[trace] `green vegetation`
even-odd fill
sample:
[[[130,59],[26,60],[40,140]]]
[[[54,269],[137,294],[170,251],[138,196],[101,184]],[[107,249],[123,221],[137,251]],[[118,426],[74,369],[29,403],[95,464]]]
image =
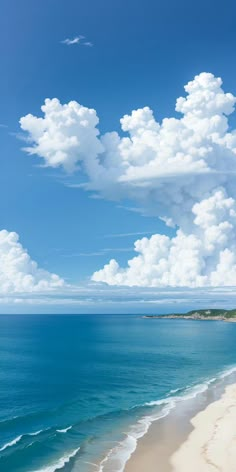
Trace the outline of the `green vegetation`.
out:
[[[185,316],[192,316],[197,313],[201,316],[205,318],[210,317],[218,316],[222,316],[225,318],[231,318],[236,317],[236,309],[229,310],[221,309],[207,309],[205,310],[194,310],[187,312]]]

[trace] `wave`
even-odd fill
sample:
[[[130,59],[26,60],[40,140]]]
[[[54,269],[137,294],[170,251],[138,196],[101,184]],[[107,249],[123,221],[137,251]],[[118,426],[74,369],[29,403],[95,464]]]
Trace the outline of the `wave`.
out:
[[[43,429],[35,432],[25,434],[31,436],[36,436],[45,431],[47,431],[51,428],[45,428],[47,429]]]
[[[48,466],[32,471],[33,472],[54,472],[58,470],[59,469],[63,469],[66,464],[69,463],[72,458],[76,456],[80,449],[80,447],[74,450],[70,453],[69,454],[62,457],[56,462]]]
[[[10,447],[18,443],[21,439],[23,435],[20,435],[14,439],[8,443],[7,443],[0,448],[0,452],[3,451],[9,447]]]
[[[0,420],[0,426],[18,419],[18,418],[22,418],[21,417],[20,415],[16,415],[14,416],[13,416],[9,418],[4,418]]]
[[[49,430],[51,428],[45,428],[47,429],[42,430],[44,429],[35,432],[27,433],[20,435],[15,438],[11,441],[5,444],[0,448],[0,453],[9,447],[13,446],[18,443],[20,442],[23,437],[32,436],[36,436],[45,431]]]
[[[228,376],[229,376],[234,373],[236,372],[236,366],[232,366],[232,367],[226,369],[222,372],[221,373],[219,376],[219,378],[223,379]]]
[[[236,372],[236,366],[225,369],[215,377],[210,378],[199,384],[171,390],[165,398],[159,400],[147,402],[141,406],[154,407],[158,406],[162,407],[161,411],[148,415],[144,416],[134,425],[132,425],[124,440],[119,443],[108,451],[104,459],[99,463],[99,472],[103,472],[109,464],[109,470],[113,470],[115,472],[123,472],[127,462],[136,449],[138,441],[141,438],[148,432],[149,428],[153,422],[158,420],[167,416],[174,407],[180,402],[192,399],[208,390],[209,386],[218,380],[223,379]]]
[[[50,411],[42,411],[44,412],[39,411],[41,412],[26,413],[28,414],[14,416],[0,420],[0,428],[1,430],[9,427],[16,427],[23,422],[28,422],[29,424],[34,421],[34,422],[38,420],[36,419],[42,420],[42,418],[48,419],[49,415],[50,415]]]
[[[213,378],[202,383],[194,386],[188,386],[184,389],[177,389],[175,393],[183,391],[183,394],[179,395],[172,396],[172,395],[160,400],[154,401],[149,402],[145,403],[145,406],[160,406],[164,404],[168,404],[170,402],[174,402],[175,407],[177,402],[188,400],[195,398],[198,394],[203,393],[208,390],[210,384],[216,381],[218,379],[214,377],[215,378]]]
[[[43,421],[48,422],[50,419],[52,424],[57,420],[58,422],[58,416],[62,413],[68,409],[68,407],[73,406],[76,402],[74,399],[72,402],[61,404],[60,405],[50,409],[41,410],[37,411],[29,412],[25,414],[12,416],[7,418],[2,418],[0,421],[0,430],[5,430],[11,428],[18,428],[22,423],[22,422],[30,428],[32,424]]]
[[[65,433],[71,429],[72,429],[72,426],[70,426],[64,429],[57,429],[56,431],[59,433]]]

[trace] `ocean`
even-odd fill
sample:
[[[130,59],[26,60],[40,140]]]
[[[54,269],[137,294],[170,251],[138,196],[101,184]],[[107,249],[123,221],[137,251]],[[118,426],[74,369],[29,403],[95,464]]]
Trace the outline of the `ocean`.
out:
[[[236,324],[217,321],[159,320],[150,320],[134,315],[0,315],[0,471],[5,472],[53,472],[57,470],[65,472],[122,472],[126,462],[136,447],[138,438],[144,435],[151,423],[168,414],[178,403],[201,393],[219,378],[225,377],[236,369]]]

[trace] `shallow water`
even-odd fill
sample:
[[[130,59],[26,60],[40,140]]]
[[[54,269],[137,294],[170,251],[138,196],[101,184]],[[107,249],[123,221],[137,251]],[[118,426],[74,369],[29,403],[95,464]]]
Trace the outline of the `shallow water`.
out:
[[[0,323],[0,470],[11,472],[31,472],[38,471],[53,472],[58,469],[65,471],[80,471],[107,470],[111,472],[122,471],[126,461],[136,446],[137,439],[145,433],[153,420],[168,414],[179,399],[195,395],[207,388],[209,380],[236,365],[236,324],[223,322],[176,320],[149,320],[133,315],[122,316],[112,315],[75,316],[1,315]]]

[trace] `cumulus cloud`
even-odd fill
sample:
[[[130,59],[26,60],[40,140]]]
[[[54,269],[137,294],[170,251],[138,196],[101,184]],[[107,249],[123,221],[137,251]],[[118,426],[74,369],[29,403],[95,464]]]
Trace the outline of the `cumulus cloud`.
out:
[[[80,170],[88,179],[84,187],[109,199],[129,198],[146,214],[161,218],[169,226],[176,227],[176,235],[172,238],[158,234],[136,241],[134,248],[138,255],[130,260],[126,268],[121,268],[115,260],[111,260],[105,267],[93,274],[93,280],[105,282],[111,285],[170,286],[236,285],[236,209],[235,205],[236,197],[235,175],[236,169],[236,130],[229,128],[228,118],[234,111],[236,99],[231,93],[225,93],[222,87],[222,80],[209,73],[201,73],[185,86],[186,95],[177,99],[175,109],[179,116],[164,119],[159,124],[149,106],[136,110],[121,119],[122,137],[116,131],[100,135],[98,128],[98,118],[95,110],[84,107],[76,102],[63,105],[56,99],[46,101],[42,108],[43,117],[28,115],[20,120],[21,128],[27,132],[32,145],[25,150],[29,153],[37,155],[44,159],[46,165],[54,167],[63,166],[66,171]]]
[[[45,270],[39,268],[36,262],[32,260],[27,252],[20,243],[18,234],[14,232],[9,232],[6,230],[0,230],[0,293],[5,295],[9,293],[35,292],[53,290],[64,286],[64,282],[60,277]]]
[[[63,166],[65,170],[71,172],[75,170],[78,163],[84,161],[85,166],[89,168],[89,162],[94,168],[96,161],[96,156],[103,149],[98,137],[99,132],[97,128],[98,120],[95,110],[83,106],[74,101],[69,102],[69,104],[62,105],[57,98],[51,99],[46,99],[44,104],[41,108],[45,116],[44,118],[37,118],[30,114],[20,119],[21,129],[29,132],[31,141],[35,143],[34,146],[24,149],[31,154],[36,154],[44,158],[46,165],[52,167]]]

